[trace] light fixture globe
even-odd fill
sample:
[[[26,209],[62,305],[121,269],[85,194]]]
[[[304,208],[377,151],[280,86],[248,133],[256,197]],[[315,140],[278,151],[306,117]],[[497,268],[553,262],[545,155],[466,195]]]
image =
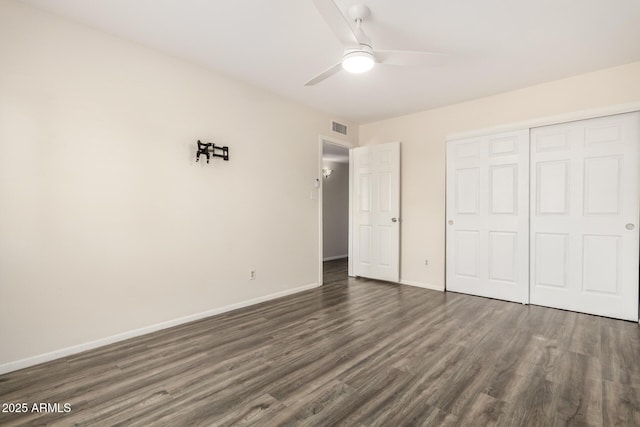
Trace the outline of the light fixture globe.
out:
[[[358,50],[345,53],[343,57],[342,64],[343,69],[351,73],[363,73],[368,71],[372,69],[375,63],[374,57],[372,53],[366,50]]]

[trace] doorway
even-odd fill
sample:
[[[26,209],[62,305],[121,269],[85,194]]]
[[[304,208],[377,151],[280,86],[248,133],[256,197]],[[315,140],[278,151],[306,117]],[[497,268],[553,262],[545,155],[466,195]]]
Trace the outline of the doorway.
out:
[[[322,182],[320,190],[321,194],[320,213],[320,271],[322,284],[346,283],[348,275],[350,236],[349,222],[350,218],[349,212],[350,176],[349,160],[350,144],[321,137],[321,173],[320,178]]]

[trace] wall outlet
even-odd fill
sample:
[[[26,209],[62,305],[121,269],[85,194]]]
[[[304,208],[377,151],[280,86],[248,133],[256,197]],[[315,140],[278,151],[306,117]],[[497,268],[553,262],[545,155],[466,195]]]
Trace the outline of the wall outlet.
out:
[[[250,280],[255,280],[256,278],[256,270],[250,270]]]
[[[427,258],[425,261],[425,266],[428,267],[429,265],[429,261]]]

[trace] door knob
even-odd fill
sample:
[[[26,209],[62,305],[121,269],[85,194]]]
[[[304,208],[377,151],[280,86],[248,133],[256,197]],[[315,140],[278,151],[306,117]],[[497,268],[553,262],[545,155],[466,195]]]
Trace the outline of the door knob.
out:
[[[454,223],[454,221],[453,220],[449,220],[448,223],[449,225],[453,225]]]
[[[396,222],[399,220],[395,217],[394,217],[390,219],[392,220],[391,221],[395,223]]]
[[[636,226],[632,223],[627,223],[625,227],[628,230],[633,230],[635,227]]]

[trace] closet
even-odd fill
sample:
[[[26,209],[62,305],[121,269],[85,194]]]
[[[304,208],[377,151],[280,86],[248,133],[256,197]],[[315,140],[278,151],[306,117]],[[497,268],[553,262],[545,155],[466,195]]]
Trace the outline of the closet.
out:
[[[528,303],[630,320],[638,320],[639,205],[638,176],[640,133],[640,111],[447,142],[446,290],[524,303]]]

